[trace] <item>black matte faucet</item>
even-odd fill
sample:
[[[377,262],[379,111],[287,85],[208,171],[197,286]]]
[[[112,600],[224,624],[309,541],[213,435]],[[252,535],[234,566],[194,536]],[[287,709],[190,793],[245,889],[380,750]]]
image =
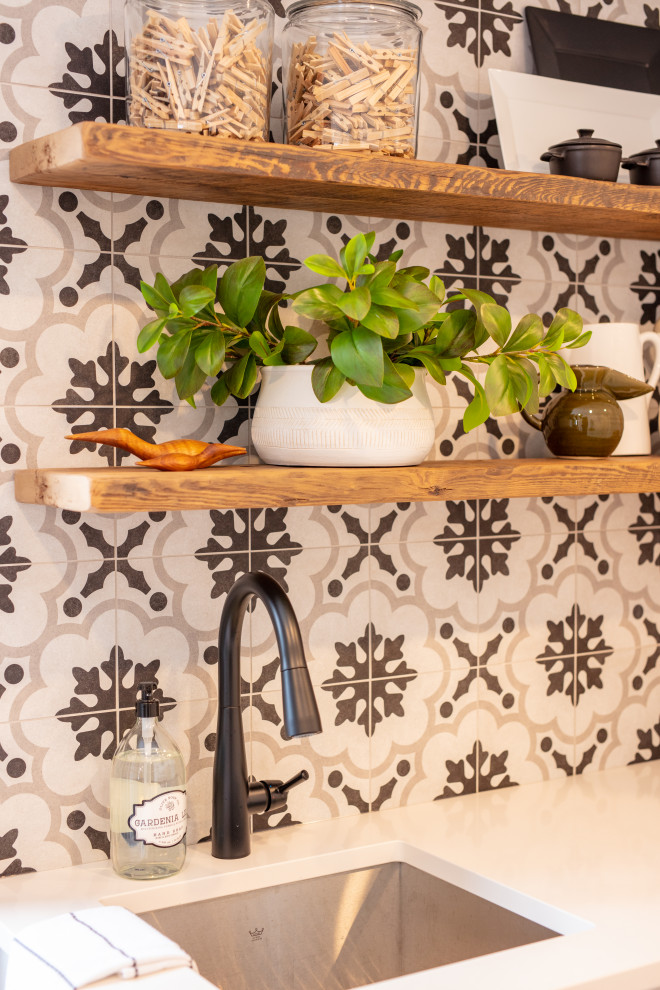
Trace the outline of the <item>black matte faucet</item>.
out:
[[[212,832],[212,855],[217,858],[232,859],[247,856],[250,851],[249,815],[285,807],[288,790],[310,776],[304,770],[289,781],[248,781],[245,745],[242,722],[240,687],[240,645],[243,620],[250,599],[255,595],[264,603],[274,627],[281,663],[284,724],[288,738],[320,733],[321,723],[305,658],[299,627],[289,599],[277,581],[264,572],[250,572],[238,579],[229,592],[221,616],[219,632],[219,709],[213,781]]]

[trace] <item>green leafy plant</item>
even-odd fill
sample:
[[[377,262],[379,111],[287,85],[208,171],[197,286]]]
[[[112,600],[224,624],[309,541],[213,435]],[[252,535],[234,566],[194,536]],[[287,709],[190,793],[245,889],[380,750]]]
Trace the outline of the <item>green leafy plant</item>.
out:
[[[491,416],[504,416],[524,409],[535,413],[541,399],[560,385],[572,390],[577,386],[573,371],[557,351],[582,346],[591,335],[582,331],[582,318],[570,309],[559,309],[547,330],[538,314],[525,315],[514,328],[509,312],[483,291],[464,288],[447,297],[443,282],[423,266],[400,267],[401,250],[380,261],[372,254],[375,233],[355,235],[341,250],[338,259],[319,254],[306,258],[306,267],[326,280],[320,284],[288,295],[265,290],[266,267],[262,257],[250,257],[233,264],[218,278],[217,266],[190,271],[172,283],[159,273],[153,286],[141,282],[143,296],[156,315],[139,333],[138,348],[141,353],[156,345],[158,368],[165,379],[174,379],[179,397],[191,402],[209,378],[215,379],[210,397],[219,406],[231,395],[244,399],[255,387],[260,366],[311,364],[312,384],[319,402],[329,401],[344,383],[357,387],[366,397],[382,403],[397,403],[410,397],[416,368],[423,368],[435,381],[446,385],[446,374],[456,373],[469,380],[475,393],[464,414],[464,429],[471,430]],[[308,330],[283,322],[288,306],[298,314],[325,324],[328,356],[314,358],[318,339]],[[483,385],[474,374],[480,365],[488,366]],[[468,302],[468,308],[446,308],[456,302]]]

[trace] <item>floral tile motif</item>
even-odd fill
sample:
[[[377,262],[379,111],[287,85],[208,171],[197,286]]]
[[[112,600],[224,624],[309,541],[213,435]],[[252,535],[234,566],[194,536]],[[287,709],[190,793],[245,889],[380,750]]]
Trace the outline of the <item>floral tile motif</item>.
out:
[[[109,776],[110,760],[115,747],[111,744],[116,735],[116,726],[106,725],[100,713],[89,722],[94,726],[101,745],[81,749],[78,739],[67,723],[57,718],[27,720],[20,723],[21,735],[33,757],[32,773],[34,781],[34,795],[42,798],[48,810],[48,822],[45,840],[61,844],[60,835],[61,822],[60,811],[63,802],[73,804],[86,815],[88,810],[103,814],[107,822],[109,791]],[[78,860],[77,854],[72,857],[67,843],[63,845],[64,856],[59,865]],[[99,858],[91,846],[86,856],[88,860]]]
[[[656,759],[660,756],[658,726],[660,722],[660,683],[655,669],[647,674],[648,660],[646,650],[636,654],[626,654],[620,665],[627,664],[623,698],[602,715],[594,714],[587,729],[577,738],[576,747],[581,756],[582,769],[577,772],[593,772],[603,769]]]
[[[52,869],[72,865],[71,847],[62,842],[60,831],[52,827],[54,813],[43,795],[26,791],[19,781],[17,786],[6,790],[0,811],[0,850],[2,854],[0,861],[0,876],[8,877],[38,870]]]
[[[85,88],[90,94],[111,95],[107,67],[110,61],[107,5],[99,0],[79,0],[67,8],[55,4],[42,4],[36,12],[22,19],[20,35],[17,31],[1,76],[3,82],[33,84],[37,78],[45,85],[55,84],[65,90],[83,89],[80,83],[66,72],[86,78]],[[90,48],[94,46],[99,46],[93,54]]]
[[[217,672],[206,663],[199,650],[200,645],[196,632],[183,622],[179,610],[174,618],[149,615],[139,611],[131,600],[127,608],[121,600],[117,615],[117,639],[122,655],[133,660],[133,666],[128,667],[118,699],[118,707],[131,707],[134,700],[134,690],[141,680],[152,679],[157,680],[168,698],[177,702],[188,702],[217,696]],[[131,679],[133,667],[135,673],[134,684]],[[121,659],[118,655],[118,665]]]
[[[501,632],[505,634],[500,652],[501,662],[513,662],[543,655],[562,656],[575,652],[574,634],[576,589],[575,548],[572,537],[540,532],[533,536],[524,536],[516,543],[515,566],[491,574],[479,593],[479,615],[480,645]]]
[[[477,698],[476,683],[465,688],[463,671],[446,670],[432,674],[426,673],[410,678],[404,690],[400,688],[401,698],[398,710],[376,728],[371,743],[372,776],[372,810],[443,797],[445,789],[452,789],[455,773],[451,756],[464,748],[466,753],[471,752],[476,740],[476,710]],[[431,774],[427,776],[433,757],[433,753],[439,758]]]

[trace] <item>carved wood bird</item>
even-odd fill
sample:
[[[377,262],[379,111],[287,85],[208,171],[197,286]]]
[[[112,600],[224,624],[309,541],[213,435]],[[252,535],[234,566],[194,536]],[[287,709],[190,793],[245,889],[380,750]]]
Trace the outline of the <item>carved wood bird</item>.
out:
[[[66,439],[83,441],[108,445],[130,452],[140,458],[139,465],[163,470],[178,471],[186,471],[209,466],[223,459],[242,455],[246,453],[246,448],[217,443],[211,443],[185,438],[154,444],[143,440],[126,428],[111,429],[66,435]]]

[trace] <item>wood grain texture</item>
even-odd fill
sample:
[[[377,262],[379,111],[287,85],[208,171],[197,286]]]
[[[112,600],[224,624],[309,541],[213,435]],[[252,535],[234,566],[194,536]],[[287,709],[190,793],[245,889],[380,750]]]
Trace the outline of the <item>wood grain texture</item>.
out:
[[[10,150],[10,178],[17,183],[110,191],[216,202],[395,218],[644,239],[660,239],[660,188],[648,187],[422,161],[397,160],[381,156],[322,151],[278,144],[243,143],[169,131],[165,132],[94,122],[84,122]]]
[[[416,467],[382,468],[314,468],[228,465],[184,473],[162,473],[139,468],[51,469],[15,472],[15,490],[17,501],[48,505],[80,511],[113,512],[222,509],[335,504],[364,504],[397,501],[459,500],[471,498],[505,498],[660,491],[660,458],[649,456],[619,458],[487,460],[426,462]]]

